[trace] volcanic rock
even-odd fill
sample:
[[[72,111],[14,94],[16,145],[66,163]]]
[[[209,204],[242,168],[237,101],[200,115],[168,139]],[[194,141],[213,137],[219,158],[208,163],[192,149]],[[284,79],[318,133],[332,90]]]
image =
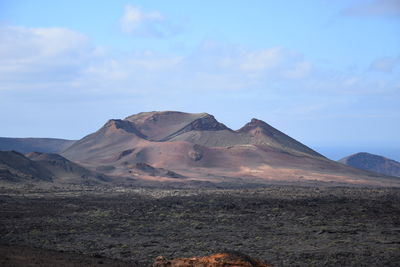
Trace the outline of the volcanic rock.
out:
[[[204,257],[180,258],[169,260],[161,256],[157,257],[154,262],[153,267],[234,267],[272,267],[272,266],[250,257],[244,254],[236,252],[225,252],[223,253],[219,253]]]

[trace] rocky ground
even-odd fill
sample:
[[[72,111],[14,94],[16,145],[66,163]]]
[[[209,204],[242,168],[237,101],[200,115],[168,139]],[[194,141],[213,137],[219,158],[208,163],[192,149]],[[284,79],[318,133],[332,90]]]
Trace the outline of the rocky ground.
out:
[[[80,256],[82,266],[103,264],[121,266],[125,263],[135,266],[149,266],[157,256],[162,255],[168,258],[202,256],[226,250],[235,250],[264,261],[274,266],[400,266],[400,189],[370,188],[328,188],[281,186],[272,186],[260,189],[236,190],[172,190],[77,187],[44,189],[0,188],[0,251],[1,265],[17,265],[19,259],[16,254],[28,261],[47,262],[57,259],[64,260],[65,265],[56,263],[60,266],[79,266]],[[74,264],[72,259],[79,259]]]

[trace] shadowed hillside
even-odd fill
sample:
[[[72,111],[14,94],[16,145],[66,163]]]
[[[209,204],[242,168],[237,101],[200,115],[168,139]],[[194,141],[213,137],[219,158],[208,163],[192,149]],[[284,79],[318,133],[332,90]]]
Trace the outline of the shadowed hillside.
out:
[[[391,176],[400,176],[400,162],[395,161],[381,156],[363,152],[361,153],[357,153],[339,160],[339,162],[346,164],[346,165],[361,169],[383,174]]]
[[[20,182],[21,181],[53,181],[54,175],[50,171],[40,164],[31,160],[20,153],[15,151],[0,151],[0,181]]]
[[[32,152],[25,155],[14,151],[0,151],[0,181],[11,182],[47,182],[60,183],[83,184],[96,184],[102,182],[111,181],[111,179],[106,176],[87,169],[57,154],[51,154],[36,152]]]

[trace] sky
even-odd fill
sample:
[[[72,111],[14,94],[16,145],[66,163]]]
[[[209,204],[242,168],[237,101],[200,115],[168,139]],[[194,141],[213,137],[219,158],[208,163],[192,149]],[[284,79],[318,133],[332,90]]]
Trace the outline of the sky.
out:
[[[232,129],[238,129],[253,118],[261,119],[303,143],[334,159],[361,151],[374,153],[400,160],[400,0],[333,0],[174,1],[128,1],[89,1],[0,0],[0,137],[46,137],[78,139],[97,130],[109,119],[123,118],[143,111],[174,110],[189,112],[208,112]]]

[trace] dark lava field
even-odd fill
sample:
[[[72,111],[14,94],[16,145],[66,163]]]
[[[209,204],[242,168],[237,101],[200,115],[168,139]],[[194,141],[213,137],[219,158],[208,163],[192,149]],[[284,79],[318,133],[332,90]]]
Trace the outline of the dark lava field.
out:
[[[202,256],[226,250],[238,251],[277,266],[400,266],[400,189],[370,188],[271,186],[259,189],[213,190],[209,189],[177,190],[138,189],[95,187],[78,187],[43,189],[0,189],[0,266],[11,266],[29,262],[38,266],[54,265],[63,266],[95,265],[102,266],[151,266],[155,257],[162,255],[168,258]]]

